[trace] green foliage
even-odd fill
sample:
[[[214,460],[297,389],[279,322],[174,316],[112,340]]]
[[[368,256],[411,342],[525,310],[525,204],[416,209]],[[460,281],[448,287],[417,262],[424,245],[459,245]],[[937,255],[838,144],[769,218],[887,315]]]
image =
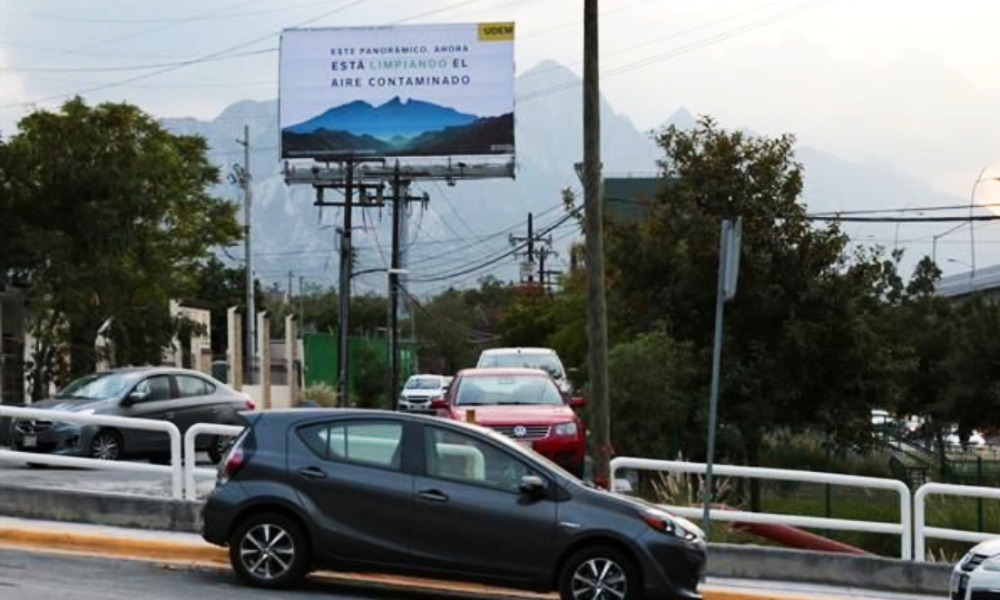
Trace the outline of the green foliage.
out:
[[[703,398],[697,385],[695,366],[691,344],[675,342],[663,325],[659,324],[651,331],[639,334],[634,340],[616,345],[609,353],[609,369],[612,413],[612,436],[616,452],[623,455],[656,458],[669,458],[692,446],[692,439],[700,440],[704,425],[696,418],[697,408]]]
[[[353,377],[353,390],[356,397],[354,405],[361,408],[379,408],[379,398],[386,390],[386,356],[378,351],[381,346],[366,344],[356,344],[350,360],[356,364]]]
[[[333,408],[337,407],[337,393],[335,388],[325,384],[317,384],[304,388],[300,395],[301,399],[311,401],[324,408]]]
[[[743,217],[743,241],[738,296],[727,305],[720,405],[721,431],[732,431],[744,449],[744,460],[757,463],[763,434],[776,428],[818,425],[847,444],[866,428],[870,408],[895,393],[889,383],[896,356],[882,345],[881,308],[894,274],[877,253],[847,253],[848,240],[835,225],[820,230],[811,226],[799,198],[802,187],[802,168],[794,161],[792,136],[769,138],[724,131],[710,119],[703,119],[691,132],[668,127],[656,137],[665,155],[661,163],[663,177],[671,181],[650,204],[644,221],[609,224],[607,245],[609,305],[617,307],[614,328],[627,340],[653,329],[659,321],[669,323],[673,338],[691,347],[702,390],[708,379],[713,330],[720,222],[725,218]],[[662,412],[648,416],[663,423]]]
[[[119,363],[153,362],[175,333],[168,309],[169,300],[186,297],[193,288],[192,274],[213,247],[231,244],[241,236],[234,205],[209,195],[206,190],[218,181],[219,171],[208,161],[203,137],[171,134],[133,105],[107,103],[92,108],[76,97],[56,112],[39,110],[21,119],[19,132],[0,147],[3,176],[0,196],[5,221],[23,234],[6,243],[0,258],[0,270],[22,269],[30,273],[33,329],[43,340],[68,346],[70,375],[91,372],[98,357],[93,345],[99,328],[113,317],[110,335],[116,344],[116,357]],[[9,244],[24,251],[20,259],[10,255]]]

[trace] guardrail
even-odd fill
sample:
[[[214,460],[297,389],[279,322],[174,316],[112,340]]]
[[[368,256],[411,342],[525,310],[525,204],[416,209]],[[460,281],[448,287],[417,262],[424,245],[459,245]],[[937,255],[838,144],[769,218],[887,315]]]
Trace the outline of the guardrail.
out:
[[[211,469],[197,469],[196,464],[196,436],[211,434],[229,436],[239,435],[245,428],[241,426],[225,425],[205,423],[200,423],[194,425],[187,430],[184,437],[184,471],[185,499],[193,501],[197,499],[196,474],[212,475],[215,471]]]
[[[0,459],[23,460],[30,463],[67,467],[95,468],[105,470],[169,474],[171,479],[171,494],[174,499],[182,499],[181,437],[179,429],[172,423],[166,421],[102,415],[89,415],[45,409],[0,406],[0,415],[17,419],[36,419],[59,423],[78,423],[84,425],[94,425],[159,432],[167,434],[170,440],[170,467],[122,461],[108,461],[89,458],[61,456],[48,454],[0,450]]]
[[[901,558],[909,561],[913,556],[913,513],[909,488],[902,481],[877,478],[781,469],[722,465],[713,465],[713,472],[721,476],[738,477],[825,484],[887,490],[897,492],[900,498],[900,523],[861,521],[799,516],[771,513],[756,513],[710,509],[709,516],[711,520],[776,524],[827,529],[872,532],[900,535],[901,541]],[[681,473],[702,474],[706,472],[706,464],[625,457],[619,457],[611,460],[611,481],[616,481],[615,472],[623,468]],[[701,518],[702,508],[668,506],[667,508],[678,515],[690,518]]]
[[[915,511],[914,540],[914,552],[916,561],[926,561],[926,538],[932,538],[971,542],[980,542],[995,538],[998,534],[992,534],[926,526],[926,498],[929,494],[994,499],[1000,499],[1000,489],[960,485],[933,483],[928,483],[921,486],[917,491],[914,498]]]

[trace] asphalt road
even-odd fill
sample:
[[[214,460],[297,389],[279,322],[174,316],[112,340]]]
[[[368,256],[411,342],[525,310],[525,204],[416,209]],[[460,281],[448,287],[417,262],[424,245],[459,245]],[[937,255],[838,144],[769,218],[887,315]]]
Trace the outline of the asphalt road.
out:
[[[242,586],[229,569],[104,558],[94,558],[68,554],[40,553],[25,550],[0,548],[0,600],[64,600],[69,597],[75,600],[172,600],[179,598],[210,598],[220,600],[256,600],[325,598],[333,600],[414,600],[433,597],[435,595],[363,591],[352,586],[320,578],[310,578],[299,588],[278,594]],[[708,582],[713,586],[721,585],[731,590],[766,591],[807,595],[818,600],[824,598],[879,600],[937,600],[937,598],[801,585],[764,582],[726,580]]]
[[[325,598],[333,600],[386,600],[409,598],[414,596],[359,592],[342,585],[311,580],[295,591],[271,592],[249,588],[240,584],[228,569],[190,567],[129,560],[77,557],[71,555],[37,554],[22,550],[0,549],[0,600],[64,600],[69,597],[75,600],[173,600],[180,598],[210,598],[214,600],[294,599]]]

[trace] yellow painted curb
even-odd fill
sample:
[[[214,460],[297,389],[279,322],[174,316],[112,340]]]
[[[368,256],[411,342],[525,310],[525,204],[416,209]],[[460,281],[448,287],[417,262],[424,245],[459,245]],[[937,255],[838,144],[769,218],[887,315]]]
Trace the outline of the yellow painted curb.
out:
[[[208,544],[200,545],[187,543],[98,535],[74,532],[64,532],[52,530],[16,528],[0,528],[0,544],[8,544],[23,547],[58,550],[171,561],[185,561],[215,563],[228,563],[228,557],[225,550]]]
[[[203,563],[228,566],[228,551],[206,543],[202,544],[122,537],[41,529],[15,528],[0,528],[0,544],[25,548],[162,561]],[[320,575],[327,580],[363,585],[385,586],[410,589],[427,592],[439,591],[488,597],[519,598],[526,600],[556,600],[555,594],[537,594],[471,584],[403,577],[361,574],[325,572]],[[702,586],[704,600],[818,600],[818,596],[788,594],[764,591],[741,591],[713,586]],[[822,600],[837,600],[823,595]]]

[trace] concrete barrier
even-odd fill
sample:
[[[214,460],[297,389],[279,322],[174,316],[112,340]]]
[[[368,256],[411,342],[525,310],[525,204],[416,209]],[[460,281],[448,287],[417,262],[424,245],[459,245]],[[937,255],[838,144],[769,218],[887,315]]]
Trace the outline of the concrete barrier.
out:
[[[805,551],[747,545],[711,544],[707,572],[710,577],[778,581],[823,585],[847,586],[857,588],[902,593],[947,595],[952,564],[906,561],[875,556],[863,556]]]
[[[0,515],[20,518],[95,524],[130,528],[198,533],[201,529],[201,503],[169,499],[161,499],[123,494],[4,485],[0,485]]]

